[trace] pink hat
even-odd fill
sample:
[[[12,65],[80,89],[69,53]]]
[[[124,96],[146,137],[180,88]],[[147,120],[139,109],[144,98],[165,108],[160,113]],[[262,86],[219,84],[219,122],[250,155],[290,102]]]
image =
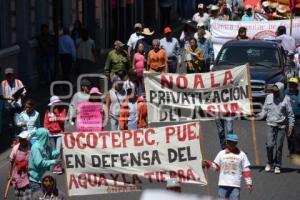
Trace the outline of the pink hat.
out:
[[[97,87],[93,87],[92,89],[91,87],[90,94],[95,94],[102,95],[102,94]]]
[[[50,99],[50,103],[47,105],[51,106],[56,103],[61,102],[60,98],[57,96],[52,96]]]

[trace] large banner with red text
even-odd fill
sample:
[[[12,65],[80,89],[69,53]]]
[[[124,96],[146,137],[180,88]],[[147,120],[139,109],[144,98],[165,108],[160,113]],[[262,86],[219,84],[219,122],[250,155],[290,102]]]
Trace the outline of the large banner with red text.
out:
[[[241,66],[226,70],[215,71],[207,73],[187,74],[173,74],[169,73],[165,74],[151,73],[145,73],[145,84],[148,112],[148,123],[159,122],[179,122],[205,120],[220,118],[245,116],[251,114],[251,97],[249,89],[249,77],[247,67],[246,65]]]
[[[202,157],[200,148],[199,129],[200,123],[193,122],[174,126],[169,126],[157,128],[152,128],[129,131],[119,131],[83,132],[65,133],[63,140],[63,151],[67,180],[68,192],[69,196],[78,195],[86,195],[110,193],[139,191],[149,184],[165,184],[168,179],[176,179],[181,183],[188,183],[204,185],[207,184],[202,168]]]

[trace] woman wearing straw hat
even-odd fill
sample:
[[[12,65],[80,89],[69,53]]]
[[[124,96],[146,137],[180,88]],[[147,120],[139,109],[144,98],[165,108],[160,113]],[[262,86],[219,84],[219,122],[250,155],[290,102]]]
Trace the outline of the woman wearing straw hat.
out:
[[[282,20],[287,19],[289,18],[287,14],[287,10],[285,6],[283,5],[279,5],[278,7],[277,5],[276,12],[273,13],[273,19],[276,20]]]

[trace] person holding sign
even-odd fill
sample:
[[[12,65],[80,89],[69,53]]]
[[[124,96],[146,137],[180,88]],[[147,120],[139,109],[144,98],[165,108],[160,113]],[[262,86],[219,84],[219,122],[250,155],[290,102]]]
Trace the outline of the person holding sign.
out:
[[[250,170],[250,163],[245,153],[237,148],[238,137],[235,133],[231,133],[226,135],[227,148],[219,152],[216,157],[214,161],[212,162],[208,160],[203,160],[202,167],[212,168],[220,173],[219,180],[218,186],[219,185],[218,195],[221,199],[238,200],[240,199],[240,193],[241,177],[243,176],[245,180],[247,189],[251,192],[253,190],[252,181]]]
[[[195,38],[191,38],[189,41],[190,47],[186,48],[185,51],[184,55],[187,68],[187,73],[199,73],[204,71],[205,69],[205,63],[204,52],[202,49],[198,48],[197,41]]]
[[[62,138],[64,131],[64,124],[66,117],[66,110],[63,106],[58,104],[61,102],[61,101],[58,96],[52,96],[50,99],[50,103],[48,104],[49,108],[46,112],[44,118],[44,127],[48,129],[49,131],[49,140],[51,145],[53,149],[55,149],[60,152],[61,152],[62,144]],[[62,169],[61,165],[55,165],[53,169],[53,173],[55,173],[59,174],[63,173],[63,169]]]
[[[276,82],[272,87],[273,94],[269,94],[266,98],[262,110],[256,117],[260,119],[266,117],[267,125],[268,125],[266,147],[267,153],[267,157],[268,161],[264,171],[270,172],[273,166],[275,167],[274,171],[276,175],[282,171],[280,170],[282,159],[282,151],[284,139],[287,131],[288,138],[291,136],[294,125],[295,119],[294,114],[292,109],[290,97],[284,94],[284,84],[280,82]]]
[[[103,105],[101,102],[101,98],[102,94],[97,87],[93,87],[90,91],[90,95],[89,102],[85,102],[78,105],[78,109],[77,120],[76,119],[77,125],[77,131],[81,132],[94,131],[102,131],[103,129],[103,120],[104,112]]]

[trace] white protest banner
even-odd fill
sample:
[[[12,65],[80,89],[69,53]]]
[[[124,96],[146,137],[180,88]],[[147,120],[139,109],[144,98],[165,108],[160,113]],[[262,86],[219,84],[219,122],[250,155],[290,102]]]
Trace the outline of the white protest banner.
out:
[[[68,133],[64,133],[63,144],[63,151],[67,180],[68,192],[69,196],[78,195],[87,195],[120,192],[129,192],[141,190],[145,185],[162,183],[163,185],[169,178],[176,179],[182,183],[190,183],[204,185],[207,183],[202,169],[202,156],[200,148],[199,136],[200,124],[195,122],[186,124],[156,128],[141,129],[132,131],[114,131],[90,132],[84,133],[80,132]]]
[[[283,20],[261,21],[235,21],[213,20],[211,22],[211,26],[212,40],[214,48],[214,54],[216,57],[223,44],[230,40],[234,39],[237,36],[239,27],[247,27],[247,36],[252,39],[274,39],[276,35],[276,31],[278,27],[282,25],[286,27],[288,35],[290,32],[290,28],[292,31],[292,35],[296,41],[300,41],[300,18],[295,18],[292,22],[292,28],[291,25],[291,20]]]
[[[103,119],[102,112],[102,105],[101,103],[87,102],[82,102],[84,103],[80,103],[77,107],[78,112],[77,115],[77,121],[76,119],[77,125],[77,131],[101,131],[102,129],[102,117]]]
[[[248,88],[249,79],[246,65],[241,66],[230,69],[206,73],[190,74],[163,74],[145,73],[145,83],[148,112],[148,123],[161,122],[194,121],[220,118],[218,117],[249,115],[251,114],[249,93]]]

